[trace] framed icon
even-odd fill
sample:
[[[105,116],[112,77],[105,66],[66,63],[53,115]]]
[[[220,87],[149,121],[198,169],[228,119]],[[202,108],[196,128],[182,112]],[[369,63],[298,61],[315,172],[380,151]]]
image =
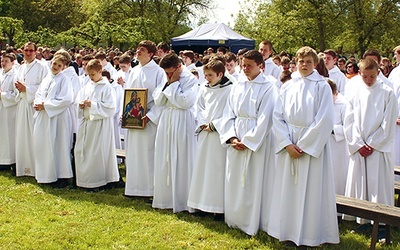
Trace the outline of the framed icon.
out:
[[[123,108],[122,123],[122,128],[133,129],[144,129],[146,125],[145,121],[142,118],[146,115],[147,105],[147,101],[148,89],[144,88],[135,88],[131,89],[125,89],[124,96]]]

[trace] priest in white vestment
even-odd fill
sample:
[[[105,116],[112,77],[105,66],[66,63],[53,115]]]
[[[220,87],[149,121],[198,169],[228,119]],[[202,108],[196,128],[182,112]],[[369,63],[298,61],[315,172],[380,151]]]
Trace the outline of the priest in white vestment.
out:
[[[157,65],[152,58],[157,51],[154,43],[150,41],[143,41],[139,43],[137,50],[137,59],[140,64],[133,68],[127,82],[125,84],[125,89],[136,88],[144,88],[148,89],[146,119],[148,119],[144,129],[127,129],[127,134],[125,138],[125,142],[127,155],[125,160],[126,168],[126,179],[125,196],[142,196],[149,197],[153,196],[154,188],[154,160],[155,140],[157,129],[157,124],[160,114],[160,107],[154,105],[153,92],[159,85],[164,85],[167,80],[164,70]]]
[[[159,119],[155,143],[155,157],[154,173],[155,179],[154,188],[153,207],[163,209],[173,209],[174,214],[181,211],[193,211],[187,205],[188,196],[194,159],[195,137],[195,118],[191,109],[195,104],[197,93],[197,83],[198,79],[180,63],[180,60],[176,54],[171,53],[167,55],[161,60],[160,65],[164,70],[168,77],[168,82],[157,87],[153,93],[154,103],[163,109]]]
[[[296,54],[298,71],[293,73],[291,80],[282,85],[279,98],[274,111],[274,129],[277,140],[277,156],[276,171],[268,230],[268,234],[282,241],[293,241],[296,245],[317,246],[324,243],[339,243],[339,236],[333,175],[331,154],[329,146],[329,140],[334,124],[334,113],[331,88],[323,77],[314,69],[318,62],[317,53],[310,47],[302,47]]]
[[[35,165],[33,149],[33,126],[34,120],[33,118],[34,110],[32,105],[35,98],[35,94],[40,84],[48,73],[48,66],[36,59],[36,44],[29,42],[24,45],[24,59],[25,63],[20,66],[18,70],[16,86],[18,93],[16,97],[17,104],[16,117],[16,142],[15,140],[16,149],[15,153],[16,159],[16,176],[35,176]]]
[[[268,218],[271,202],[275,163],[274,146],[274,137],[272,131],[272,115],[277,96],[277,89],[262,72],[264,62],[261,54],[257,51],[252,50],[245,53],[242,60],[243,74],[239,79],[238,83],[233,86],[224,111],[222,123],[222,129],[220,139],[223,145],[228,146],[227,153],[227,161],[225,179],[225,222],[231,227],[239,228],[247,234],[254,235],[261,229],[266,230],[268,225]]]

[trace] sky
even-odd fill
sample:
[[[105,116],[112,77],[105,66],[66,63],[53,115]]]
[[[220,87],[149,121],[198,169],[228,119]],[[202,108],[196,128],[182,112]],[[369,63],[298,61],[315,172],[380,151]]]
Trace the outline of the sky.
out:
[[[233,28],[234,24],[234,18],[230,17],[232,13],[236,17],[238,13],[240,8],[240,4],[241,0],[214,0],[214,3],[217,7],[213,9],[214,15],[209,15],[209,23],[222,22],[228,25]]]

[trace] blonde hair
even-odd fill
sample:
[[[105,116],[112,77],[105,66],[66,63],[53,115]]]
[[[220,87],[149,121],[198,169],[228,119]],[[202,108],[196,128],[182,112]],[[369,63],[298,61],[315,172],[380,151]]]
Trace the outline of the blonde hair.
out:
[[[313,59],[315,64],[316,63],[318,62],[318,56],[315,50],[312,48],[308,46],[304,46],[297,51],[296,56],[297,60],[301,58],[303,58],[307,56],[311,56]]]

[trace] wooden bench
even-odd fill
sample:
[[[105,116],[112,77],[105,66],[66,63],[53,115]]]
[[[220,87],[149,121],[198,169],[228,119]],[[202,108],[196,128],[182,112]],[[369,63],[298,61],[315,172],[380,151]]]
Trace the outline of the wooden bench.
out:
[[[126,157],[126,151],[121,149],[116,149],[116,154],[117,158],[122,159],[124,160]]]
[[[374,221],[372,236],[371,242],[370,249],[375,249],[376,243],[377,243],[379,223],[383,223],[386,224],[386,244],[391,244],[390,230],[390,226],[400,226],[400,208],[383,204],[374,203],[369,201],[354,199],[356,198],[347,197],[340,195],[336,195],[337,212],[345,214],[372,220]]]
[[[400,175],[400,166],[396,166],[395,165],[394,170],[395,175]]]

